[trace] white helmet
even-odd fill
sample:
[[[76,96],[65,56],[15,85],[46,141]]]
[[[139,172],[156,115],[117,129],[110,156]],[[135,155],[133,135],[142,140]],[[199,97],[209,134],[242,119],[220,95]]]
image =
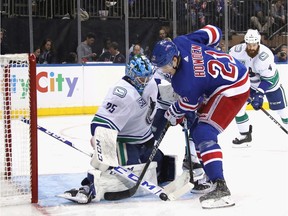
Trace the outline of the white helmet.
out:
[[[261,36],[258,31],[259,30],[254,29],[256,30],[252,29],[248,29],[246,35],[245,33],[244,39],[246,43],[256,43],[260,44]]]

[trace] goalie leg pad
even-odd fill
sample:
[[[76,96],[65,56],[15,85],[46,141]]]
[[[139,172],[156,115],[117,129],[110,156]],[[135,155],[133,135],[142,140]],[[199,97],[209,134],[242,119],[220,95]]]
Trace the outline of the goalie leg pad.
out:
[[[102,172],[98,180],[97,181],[99,182],[95,182],[95,175],[94,178],[94,184],[96,188],[96,196],[95,200],[98,201],[104,199],[104,194],[107,192],[112,192],[125,190],[130,188],[134,186],[137,180],[135,176],[130,174],[126,174],[121,168],[120,173],[125,173],[123,174],[124,175],[115,173],[114,169],[110,170],[108,170],[104,172]],[[149,180],[153,185],[157,185],[157,178],[156,171],[157,163],[152,161],[145,175],[144,179],[149,179]],[[139,164],[135,165],[123,166],[123,168],[131,170],[134,173],[139,176],[144,168],[145,164]],[[137,191],[135,195],[136,196],[142,196],[146,195],[151,194],[144,189],[140,187]],[[153,192],[153,186],[145,184],[148,189]],[[126,180],[125,178],[129,178],[131,180]]]
[[[90,162],[91,166],[102,171],[107,171],[110,166],[114,167],[118,166],[118,161],[116,151],[116,141],[118,133],[117,131],[112,129],[101,127],[97,127],[96,126],[94,135],[95,134],[92,138],[91,142],[95,149],[93,156]]]

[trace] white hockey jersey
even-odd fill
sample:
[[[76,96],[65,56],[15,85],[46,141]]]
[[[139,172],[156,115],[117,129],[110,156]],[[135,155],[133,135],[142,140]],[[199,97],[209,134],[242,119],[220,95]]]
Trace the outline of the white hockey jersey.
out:
[[[151,129],[151,125],[153,120],[156,113],[156,104],[158,91],[156,82],[153,79],[149,81],[143,92],[142,97],[138,92],[133,85],[122,79],[116,83],[114,87],[110,88],[102,104],[99,108],[91,124],[96,124],[99,126],[104,125],[119,131],[118,135],[117,140],[121,142],[132,144],[141,144],[147,141],[153,137]]]
[[[260,44],[259,52],[253,59],[247,55],[246,48],[247,47],[246,43],[242,43],[234,46],[230,49],[229,54],[230,54],[241,62],[249,69],[249,73],[251,85],[253,89],[261,88],[260,83],[264,80],[270,84],[268,89],[263,89],[264,91],[269,92],[276,90],[280,86],[279,79],[279,74],[277,70],[276,65],[274,61],[274,56],[272,52],[269,48],[264,45]]]
[[[178,98],[179,97],[174,91],[171,84],[171,80],[172,76],[169,74],[163,73],[159,70],[161,69],[156,69],[154,75],[153,75],[155,80],[158,85],[158,89],[157,108],[164,109],[162,110],[167,110],[173,102],[175,102]]]

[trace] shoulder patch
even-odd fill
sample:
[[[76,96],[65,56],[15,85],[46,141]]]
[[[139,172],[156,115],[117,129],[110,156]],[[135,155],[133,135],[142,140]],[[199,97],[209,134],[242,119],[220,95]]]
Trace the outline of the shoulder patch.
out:
[[[242,44],[239,44],[235,46],[234,51],[237,52],[241,52],[242,50]]]
[[[261,52],[259,55],[259,59],[262,61],[266,60],[269,56],[266,52]]]
[[[113,94],[118,96],[122,98],[124,98],[126,96],[127,92],[128,91],[124,88],[119,86],[116,86],[113,91]]]

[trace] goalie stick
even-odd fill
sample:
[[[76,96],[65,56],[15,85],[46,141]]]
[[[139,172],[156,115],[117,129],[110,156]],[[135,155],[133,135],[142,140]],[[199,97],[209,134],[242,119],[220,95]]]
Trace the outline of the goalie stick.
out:
[[[136,185],[129,189],[121,191],[115,192],[106,192],[104,195],[104,199],[109,200],[118,200],[128,198],[134,195],[139,187],[141,184],[142,186],[142,181],[147,170],[154,157],[156,154],[160,144],[168,129],[170,125],[169,121],[166,125],[159,138],[154,145],[153,149],[150,155],[148,160],[145,165],[136,183]],[[167,194],[163,192],[159,194],[160,199],[164,200],[164,201],[168,200],[168,198]]]
[[[175,200],[177,199],[184,194],[190,191],[194,188],[194,180],[196,180],[196,181],[204,177],[203,176],[198,176],[194,179],[193,174],[193,164],[191,156],[191,152],[189,143],[189,139],[187,123],[187,119],[185,117],[183,123],[183,130],[185,135],[186,153],[188,156],[189,166],[189,170],[183,170],[182,175],[166,186],[164,186],[164,188],[167,193],[170,200]]]
[[[92,153],[89,153],[82,150],[78,148],[70,141],[58,135],[39,125],[37,125],[37,128],[41,131],[59,141],[69,146],[86,155],[90,157],[94,156],[93,155]],[[149,192],[158,196],[162,199],[160,196],[164,196],[165,199],[166,195],[166,194],[163,188],[159,186],[158,185],[143,179],[143,176],[141,179],[141,184],[137,185]],[[118,166],[111,169],[112,172],[133,183],[137,183],[140,178],[130,170],[127,169],[121,166]],[[23,117],[19,119],[26,124],[30,124],[30,120]],[[164,136],[164,133],[162,137],[161,135],[161,141]],[[168,128],[166,128],[165,132],[165,134]],[[147,168],[144,172],[146,173]],[[159,142],[158,146],[161,143]],[[160,195],[163,194],[165,195]]]
[[[262,107],[260,108],[266,115],[267,116],[278,126],[287,134],[288,134],[288,132],[275,118],[267,111]]]

